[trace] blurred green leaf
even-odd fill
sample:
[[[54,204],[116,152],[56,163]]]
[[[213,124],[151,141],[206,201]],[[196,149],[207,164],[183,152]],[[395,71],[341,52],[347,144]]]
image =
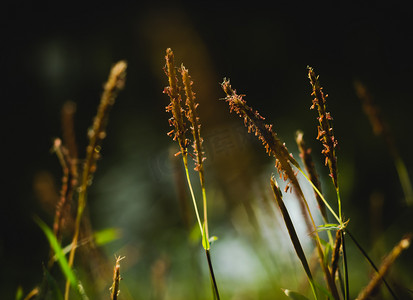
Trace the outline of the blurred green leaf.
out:
[[[52,231],[38,216],[34,216],[34,220],[42,230],[45,234],[52,248],[55,253],[57,260],[60,266],[63,273],[74,289],[75,288],[77,291],[77,284],[78,280],[70,267],[62,249]]]
[[[283,289],[283,291],[287,297],[288,296],[290,299],[297,300],[308,300],[308,298],[297,292],[292,291],[287,289]]]
[[[118,228],[107,228],[102,230],[94,232],[94,239],[97,246],[101,246],[107,244],[116,240],[120,238],[122,234],[121,230]]]
[[[18,286],[16,293],[15,299],[17,300],[21,300],[23,297],[23,290],[22,286]]]

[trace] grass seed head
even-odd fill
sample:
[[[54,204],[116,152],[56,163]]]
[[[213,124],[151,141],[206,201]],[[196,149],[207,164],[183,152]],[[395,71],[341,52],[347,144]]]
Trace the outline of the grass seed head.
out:
[[[195,160],[195,170],[203,174],[203,162],[206,158],[204,155],[202,144],[203,140],[200,133],[201,126],[199,117],[196,110],[199,104],[195,101],[196,99],[195,94],[192,89],[193,82],[191,78],[187,69],[182,65],[180,71],[182,76],[182,80],[184,87],[186,98],[186,107],[187,105],[186,116],[191,124],[191,130],[194,140],[193,145]]]
[[[281,178],[288,180],[293,183],[294,186],[298,186],[298,182],[295,174],[290,164],[290,163],[297,167],[298,164],[289,152],[285,145],[281,141],[273,130],[273,125],[264,123],[265,118],[260,115],[258,111],[255,111],[247,105],[245,100],[243,100],[243,95],[239,95],[232,88],[229,81],[225,78],[221,86],[227,96],[226,96],[225,101],[229,104],[230,112],[234,112],[240,116],[244,121],[244,124],[247,128],[249,133],[253,132],[262,142],[268,155],[276,157],[276,163],[275,165]],[[288,191],[289,186],[288,182],[286,188]]]
[[[169,120],[169,124],[174,129],[167,134],[172,137],[173,139],[179,143],[181,153],[186,156],[187,154],[188,141],[185,136],[186,130],[185,124],[183,119],[184,111],[181,105],[181,101],[180,88],[178,84],[178,79],[176,74],[176,70],[174,62],[174,55],[172,50],[169,47],[166,51],[165,61],[166,59],[166,65],[164,69],[169,82],[169,86],[165,87],[164,92],[166,94],[169,96],[171,102],[166,108],[166,112],[171,112],[172,116]]]
[[[308,78],[310,79],[310,83],[312,87],[312,95],[313,97],[311,109],[317,108],[319,116],[318,119],[319,122],[317,139],[321,141],[323,145],[322,153],[325,157],[325,165],[328,165],[330,171],[330,175],[336,188],[338,187],[337,176],[337,160],[335,152],[338,142],[335,138],[331,124],[332,118],[329,112],[326,111],[326,99],[329,95],[324,94],[323,89],[320,85],[319,80],[319,76],[315,74],[314,69],[308,66]]]

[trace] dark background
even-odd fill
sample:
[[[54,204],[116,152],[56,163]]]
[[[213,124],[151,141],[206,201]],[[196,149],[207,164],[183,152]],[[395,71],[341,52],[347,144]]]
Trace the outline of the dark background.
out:
[[[10,298],[20,283],[27,292],[41,280],[41,264],[48,252],[47,241],[32,220],[32,214],[40,215],[50,224],[51,218],[37,198],[33,188],[33,180],[39,172],[48,171],[59,181],[61,173],[56,157],[50,153],[53,138],[61,135],[60,112],[64,101],[71,100],[77,103],[76,126],[79,147],[83,149],[87,142],[86,131],[95,113],[102,87],[112,64],[121,59],[128,60],[127,88],[122,92],[111,116],[103,156],[91,194],[92,221],[98,228],[117,224],[116,218],[122,217],[125,226],[137,226],[141,229],[129,229],[131,235],[150,240],[155,238],[144,232],[162,231],[168,224],[168,218],[154,225],[145,221],[151,213],[160,218],[167,215],[160,199],[174,199],[173,195],[165,196],[161,190],[173,189],[170,178],[158,169],[169,152],[171,142],[165,133],[169,130],[164,108],[168,101],[162,91],[167,82],[163,72],[165,48],[172,47],[179,65],[182,61],[191,72],[200,103],[200,111],[205,136],[210,136],[227,126],[240,126],[242,122],[229,114],[218,84],[227,76],[239,93],[247,94],[246,100],[272,123],[291,151],[295,152],[294,131],[303,129],[316,154],[321,148],[312,138],[316,133],[315,112],[309,110],[311,100],[306,65],[314,67],[329,97],[329,109],[334,118],[335,132],[341,146],[338,153],[345,212],[351,220],[350,224],[368,246],[372,246],[368,216],[370,195],[375,192],[383,197],[382,231],[395,230],[384,253],[401,238],[402,234],[412,229],[410,208],[404,208],[403,193],[392,161],[382,140],[374,136],[354,91],[353,83],[356,78],[367,85],[391,126],[398,146],[409,172],[413,173],[411,124],[413,68],[413,45],[412,41],[413,5],[409,2],[319,4],[312,2],[291,4],[250,2],[204,1],[165,3],[106,3],[44,3],[16,1],[2,8],[1,27],[1,107],[2,175],[0,256],[1,290]],[[127,202],[116,205],[92,199],[102,194],[118,194],[118,190],[131,185],[137,187],[129,193],[136,199],[146,198],[148,205],[135,209],[146,213],[130,216],[110,214],[112,209],[124,210]],[[255,140],[247,137],[259,154],[255,164],[260,166],[271,163]],[[131,176],[119,183],[111,183],[110,168]],[[411,263],[411,250],[404,255]],[[216,162],[211,156],[211,167]]]

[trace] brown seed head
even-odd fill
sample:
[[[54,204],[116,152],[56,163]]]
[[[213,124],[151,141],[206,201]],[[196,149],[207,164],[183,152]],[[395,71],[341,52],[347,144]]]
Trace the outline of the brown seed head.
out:
[[[186,107],[187,105],[186,116],[191,124],[191,130],[193,135],[194,141],[193,146],[194,150],[195,162],[195,170],[203,174],[203,162],[206,158],[204,155],[203,149],[202,147],[203,139],[200,134],[201,125],[196,109],[198,107],[198,103],[195,102],[195,94],[192,89],[192,85],[193,83],[189,74],[188,70],[182,65],[181,70],[182,79],[186,96]],[[203,175],[201,179],[203,181]]]
[[[338,187],[337,178],[337,160],[335,152],[338,142],[335,138],[333,133],[333,129],[330,123],[332,118],[329,112],[326,112],[326,101],[327,95],[325,95],[321,86],[318,79],[319,78],[311,67],[308,67],[308,75],[312,89],[312,96],[314,96],[312,103],[311,109],[317,108],[319,116],[318,119],[319,122],[317,139],[321,141],[323,145],[324,149],[322,151],[325,157],[325,165],[329,165],[328,166],[330,170],[330,175],[336,188]]]
[[[104,86],[104,89],[98,109],[98,111],[94,119],[94,121],[88,133],[89,139],[89,144],[86,150],[87,154],[85,169],[84,171],[91,175],[96,171],[96,163],[100,156],[99,152],[100,150],[100,145],[105,137],[106,136],[105,131],[110,111],[113,106],[118,93],[123,89],[125,84],[127,63],[124,61],[120,61],[112,67],[108,79]]]
[[[230,108],[230,112],[234,112],[244,119],[244,124],[247,128],[249,133],[254,132],[262,142],[268,155],[276,157],[276,167],[281,177],[285,180],[289,179],[293,183],[294,187],[298,187],[298,182],[290,163],[297,167],[300,167],[296,161],[288,151],[285,145],[281,141],[272,129],[273,125],[264,123],[265,118],[260,115],[257,111],[255,111],[250,107],[246,105],[246,101],[242,99],[244,95],[238,95],[235,90],[232,89],[229,80],[224,79],[223,83],[221,84],[222,88],[227,95],[225,99],[228,103]],[[286,188],[288,190],[288,184]]]
[[[166,51],[166,66],[164,69],[169,81],[169,86],[165,87],[164,93],[168,95],[171,101],[169,105],[166,107],[166,111],[172,113],[172,117],[169,119],[169,123],[174,129],[167,134],[173,137],[174,140],[178,141],[180,148],[180,150],[183,155],[187,155],[187,149],[188,141],[185,136],[186,129],[183,117],[184,112],[181,106],[181,100],[180,89],[178,85],[178,81],[176,73],[176,69],[174,63],[174,56],[172,51],[169,47]]]

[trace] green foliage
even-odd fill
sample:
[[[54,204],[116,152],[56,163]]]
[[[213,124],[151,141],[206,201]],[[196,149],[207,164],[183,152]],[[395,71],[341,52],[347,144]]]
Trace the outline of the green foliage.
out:
[[[67,280],[68,280],[73,288],[78,289],[78,280],[72,269],[70,267],[63,251],[52,230],[38,217],[34,215],[34,221],[41,229],[45,235],[49,243],[55,254],[60,267]]]

